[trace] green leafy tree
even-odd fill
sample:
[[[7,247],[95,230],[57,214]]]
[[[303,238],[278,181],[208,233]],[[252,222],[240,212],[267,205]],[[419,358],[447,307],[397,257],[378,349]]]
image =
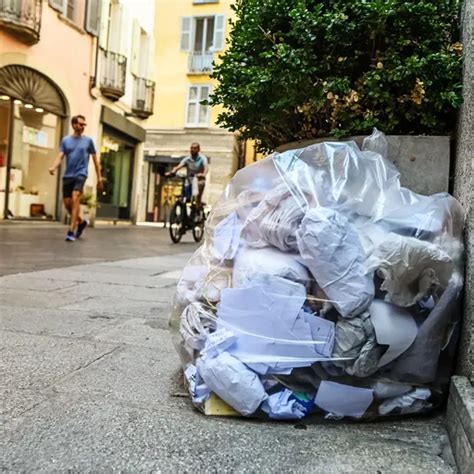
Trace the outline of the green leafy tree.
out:
[[[237,20],[232,24],[229,47],[212,76],[220,82],[211,98],[211,104],[225,106],[218,120],[220,125],[233,131],[241,130],[243,138],[256,139],[263,151],[289,141],[326,136],[344,136],[369,133],[374,125],[389,134],[448,134],[455,127],[456,111],[461,103],[462,45],[459,41],[459,0],[237,0],[234,6]]]

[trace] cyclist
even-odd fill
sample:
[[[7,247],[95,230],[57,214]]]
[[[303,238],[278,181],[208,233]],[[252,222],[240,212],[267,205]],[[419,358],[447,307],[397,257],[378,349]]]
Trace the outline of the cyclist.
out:
[[[196,142],[191,144],[190,151],[190,155],[182,159],[180,163],[173,168],[171,172],[166,173],[166,176],[174,175],[177,171],[185,167],[187,171],[187,183],[185,186],[185,196],[187,200],[191,200],[192,196],[192,182],[195,177],[198,179],[198,194],[196,198],[198,208],[201,208],[202,195],[205,187],[206,179],[209,169],[208,160],[206,156],[200,153],[200,144]]]

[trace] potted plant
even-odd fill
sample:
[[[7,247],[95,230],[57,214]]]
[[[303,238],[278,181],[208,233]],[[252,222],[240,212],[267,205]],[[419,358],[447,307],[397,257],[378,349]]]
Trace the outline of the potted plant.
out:
[[[230,45],[215,67],[213,77],[219,82],[209,102],[224,108],[218,119],[220,125],[232,131],[240,131],[243,139],[255,140],[258,151],[268,151],[290,142],[331,137],[335,139],[370,134],[374,126],[391,136],[444,136],[435,147],[442,148],[444,164],[441,174],[447,175],[449,168],[449,138],[455,127],[458,109],[462,100],[462,45],[459,41],[459,1],[403,0],[329,0],[311,1],[289,0],[238,0],[234,7],[236,17],[230,37]],[[403,165],[407,164],[407,175],[413,174],[409,165],[440,169],[438,164],[424,161],[432,145],[425,138],[403,145]],[[391,146],[389,137],[389,150],[399,154],[400,139]],[[425,155],[417,153],[419,149],[427,150]]]
[[[96,199],[91,190],[87,186],[85,192],[81,196],[80,202],[81,214],[82,216],[90,221],[92,227],[95,219],[95,212],[97,205]]]

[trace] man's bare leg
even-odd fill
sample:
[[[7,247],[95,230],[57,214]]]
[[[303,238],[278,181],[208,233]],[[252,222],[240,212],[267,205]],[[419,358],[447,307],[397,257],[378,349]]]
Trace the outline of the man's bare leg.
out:
[[[72,213],[72,198],[70,197],[67,197],[63,198],[64,205],[70,216]]]
[[[80,216],[80,205],[81,191],[74,190],[72,195],[71,214],[70,231],[75,232],[77,228],[77,226],[82,220]]]

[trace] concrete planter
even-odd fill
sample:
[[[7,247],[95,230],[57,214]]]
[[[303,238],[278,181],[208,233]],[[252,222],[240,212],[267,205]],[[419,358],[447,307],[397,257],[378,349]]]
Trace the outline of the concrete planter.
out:
[[[388,159],[394,163],[401,172],[401,185],[421,194],[428,195],[440,192],[447,192],[449,188],[450,154],[451,145],[449,136],[404,136],[388,135],[387,139],[388,143]],[[331,137],[320,139],[294,142],[280,146],[276,150],[280,152],[286,150],[305,147],[323,141],[338,141]],[[343,141],[354,140],[361,147],[364,136],[355,136]]]

